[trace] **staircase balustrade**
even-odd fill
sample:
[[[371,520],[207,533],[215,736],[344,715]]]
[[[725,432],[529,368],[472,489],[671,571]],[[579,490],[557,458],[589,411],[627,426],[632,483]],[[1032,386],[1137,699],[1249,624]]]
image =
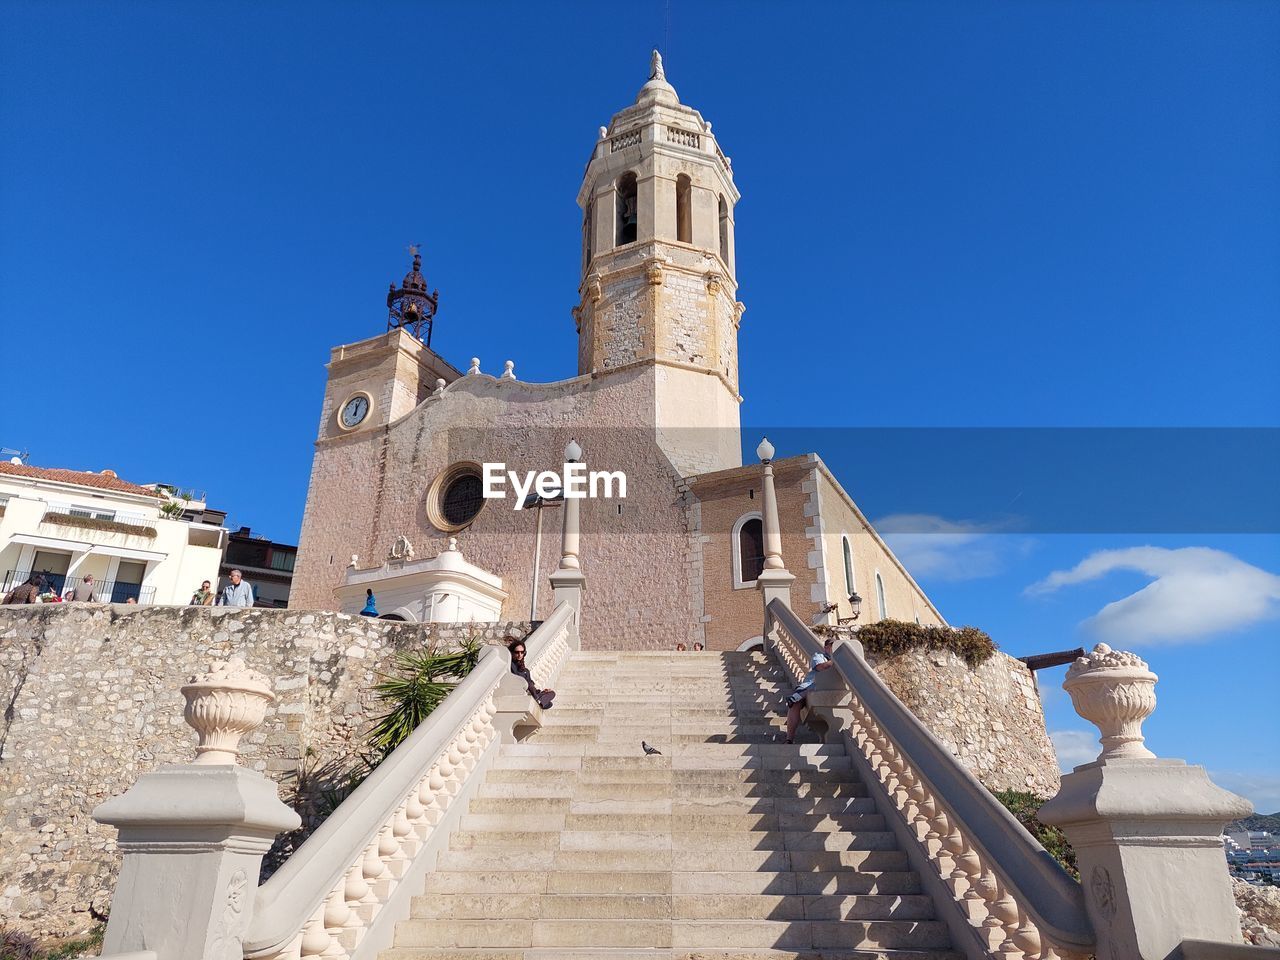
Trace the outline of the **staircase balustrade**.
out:
[[[1016,960],[1083,960],[1093,953],[1096,940],[1080,886],[889,689],[867,663],[857,640],[840,645],[833,653],[834,670],[822,674],[809,696],[810,704],[846,742],[868,781],[900,819],[919,859],[940,883],[930,885],[944,893],[965,923],[951,923],[954,932],[969,933],[968,955]],[[805,675],[812,654],[823,651],[823,642],[782,600],[774,599],[766,606],[766,635],[779,661],[796,681]],[[839,680],[825,679],[834,672]]]
[[[395,923],[409,915],[410,898],[421,890],[421,883],[505,734],[495,722],[498,709],[494,698],[503,679],[511,675],[509,654],[496,647],[486,647],[476,667],[447,698],[326,820],[257,892],[253,920],[244,942],[244,956],[268,960],[299,960],[311,957],[365,959],[390,945]],[[563,603],[525,642],[532,674],[540,685],[552,682],[576,645],[574,610]]]

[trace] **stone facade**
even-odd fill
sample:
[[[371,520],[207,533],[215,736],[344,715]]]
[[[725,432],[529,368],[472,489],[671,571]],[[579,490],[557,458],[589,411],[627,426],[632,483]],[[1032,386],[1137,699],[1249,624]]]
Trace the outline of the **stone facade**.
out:
[[[1061,781],[1056,755],[1045,728],[1043,710],[1031,671],[1020,661],[999,652],[974,669],[950,651],[921,650],[884,658],[867,657],[871,665],[895,694],[987,788],[994,790],[1011,789],[1031,791],[1044,798],[1056,795]]]
[[[166,764],[191,762],[196,738],[182,719],[183,699],[178,688],[214,660],[237,656],[268,677],[279,699],[263,726],[242,741],[243,763],[279,781],[286,799],[325,788],[361,750],[368,721],[380,711],[372,687],[397,653],[435,642],[450,643],[475,632],[490,643],[527,632],[528,624],[443,625],[396,623],[330,613],[256,609],[62,604],[0,608],[0,700],[6,707],[0,731],[0,916],[35,935],[65,935],[85,929],[111,889],[118,864],[113,830],[96,824],[89,815],[96,805],[131,786],[140,774]]]

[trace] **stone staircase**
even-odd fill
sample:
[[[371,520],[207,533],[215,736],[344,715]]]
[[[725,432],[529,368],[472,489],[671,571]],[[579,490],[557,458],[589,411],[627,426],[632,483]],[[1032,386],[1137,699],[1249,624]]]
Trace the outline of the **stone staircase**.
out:
[[[582,652],[574,654],[558,682],[559,696],[543,727],[523,744],[504,745],[420,895],[382,960],[517,960],[604,957],[625,960],[648,958],[879,960],[959,960],[918,879],[854,772],[843,748],[822,744],[803,728],[797,746],[783,745],[782,673],[760,654]],[[661,757],[642,754],[641,739],[663,751]]]

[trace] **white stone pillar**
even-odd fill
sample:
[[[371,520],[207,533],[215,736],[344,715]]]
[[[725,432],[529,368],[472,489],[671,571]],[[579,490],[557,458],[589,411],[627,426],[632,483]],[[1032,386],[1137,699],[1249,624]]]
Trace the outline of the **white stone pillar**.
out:
[[[1063,684],[1079,714],[1100,728],[1104,750],[1097,760],[1080,766],[1062,778],[1062,789],[1037,813],[1041,821],[1061,827],[1076,851],[1087,908],[1098,938],[1096,955],[1101,960],[1165,960],[1185,938],[1240,944],[1242,938],[1220,836],[1226,823],[1253,812],[1249,802],[1214,785],[1201,767],[1178,760],[1158,758],[1142,745],[1141,722],[1155,710],[1155,676],[1138,656],[1099,644],[1091,653],[1074,661]]]
[[[562,518],[561,558],[557,569],[550,577],[553,593],[553,604],[557,606],[562,602],[570,603],[580,616],[583,591],[586,579],[581,569],[580,554],[580,496],[570,496],[566,477]],[[575,440],[569,440],[564,453],[566,465],[581,462],[582,450]]]
[[[93,811],[95,820],[118,827],[123,862],[112,902],[102,955],[152,950],[157,960],[240,960],[241,940],[250,923],[262,858],[280,832],[295,829],[302,823],[297,814],[279,800],[274,782],[236,764],[240,737],[260,725],[274,696],[265,680],[237,659],[212,666],[210,673],[181,688],[188,701],[184,716],[201,736],[194,764],[168,766],[142,776],[127,793],[110,799]]]
[[[757,588],[761,594],[763,604],[766,609],[773,600],[780,599],[790,607],[790,584],[796,578],[786,570],[782,555],[782,545],[780,523],[773,475],[772,460],[775,449],[765,437],[756,450],[764,466],[762,500],[762,522],[765,558],[763,570],[757,580]],[[769,619],[766,611],[764,635],[768,643],[769,631]]]

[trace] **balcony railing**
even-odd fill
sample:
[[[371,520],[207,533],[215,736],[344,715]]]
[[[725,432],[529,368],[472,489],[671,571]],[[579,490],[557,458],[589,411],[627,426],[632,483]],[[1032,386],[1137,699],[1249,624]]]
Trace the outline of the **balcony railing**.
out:
[[[155,587],[116,581],[94,579],[93,594],[96,602],[128,603],[131,598],[136,603],[145,605],[154,603]],[[81,576],[41,571],[37,571],[45,578],[46,586],[42,592],[51,592],[67,599],[81,580]],[[6,572],[0,592],[6,594],[29,579],[32,571],[11,570]]]

